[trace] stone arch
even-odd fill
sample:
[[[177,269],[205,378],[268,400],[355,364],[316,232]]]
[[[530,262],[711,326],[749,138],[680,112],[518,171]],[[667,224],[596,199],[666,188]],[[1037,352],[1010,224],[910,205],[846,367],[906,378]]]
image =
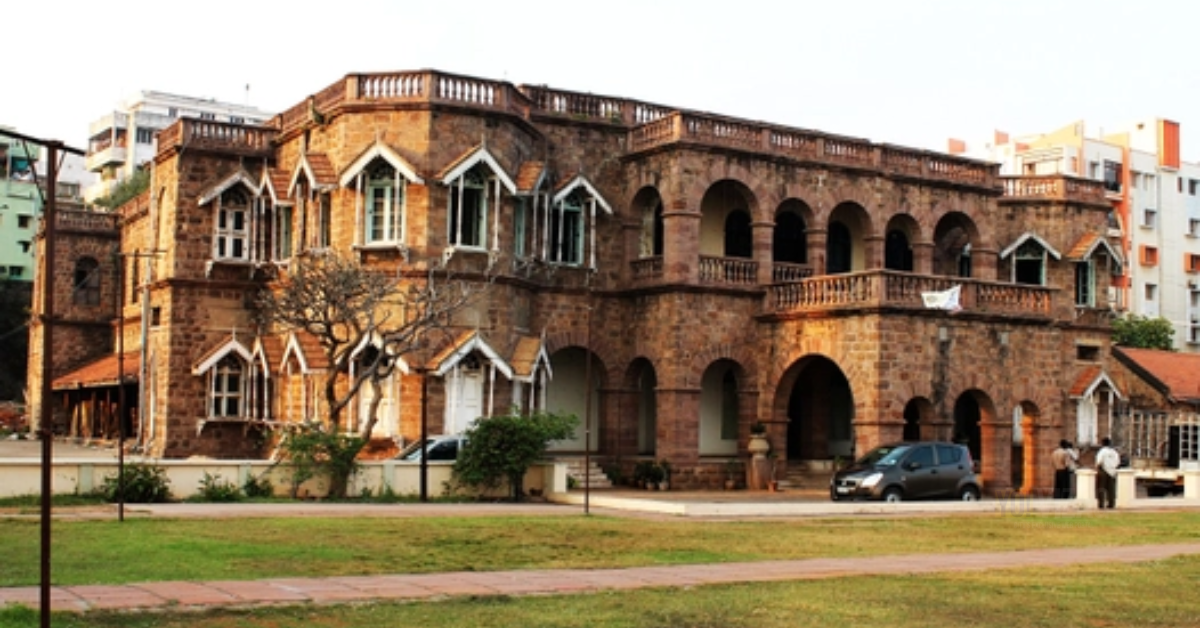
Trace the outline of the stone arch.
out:
[[[903,410],[903,424],[901,440],[906,441],[933,440],[943,440],[948,439],[948,435],[942,434],[945,430],[938,424],[936,408],[933,403],[926,397],[917,396],[909,399],[906,403]]]
[[[601,415],[604,405],[601,400],[601,393],[609,380],[606,367],[597,354],[581,344],[562,347],[548,354],[554,376],[546,385],[546,410],[550,412],[575,415],[580,421],[573,437],[552,443],[548,449],[557,452],[581,452],[585,450],[597,451],[599,443],[603,442],[600,426],[606,424]]]
[[[757,209],[758,203],[754,193],[744,184],[734,179],[724,179],[711,184],[703,195],[700,204],[700,214],[699,251],[701,255],[724,257],[729,256],[727,246],[730,234],[726,231],[730,225],[730,216],[744,214],[744,219],[737,219],[736,223],[745,227],[745,242],[747,250],[752,251],[751,237],[749,228]]]
[[[913,244],[920,241],[920,225],[913,217],[907,214],[896,214],[889,219],[884,234],[884,269],[911,272],[915,269]]]
[[[638,245],[638,257],[654,257],[663,255],[664,239],[663,223],[664,201],[662,196],[657,188],[653,186],[644,186],[635,194],[631,205],[634,215],[640,222]]]
[[[711,363],[723,360],[728,360],[737,364],[741,367],[744,380],[741,388],[749,390],[757,390],[757,383],[755,373],[749,365],[755,364],[754,355],[750,350],[749,343],[740,344],[725,344],[708,347],[698,353],[692,355],[687,369],[683,376],[686,386],[695,386],[698,382],[698,378]]]
[[[939,220],[934,230],[934,247],[932,265],[934,274],[946,276],[972,277],[974,269],[971,256],[973,247],[978,247],[980,243],[980,233],[973,219],[963,213],[955,211],[946,214]]]
[[[842,202],[830,213],[826,226],[826,248],[825,252],[826,274],[833,274],[860,271],[868,269],[869,259],[866,242],[873,232],[871,218],[863,206],[852,202]]]
[[[979,471],[981,482],[991,490],[1007,489],[1012,484],[1006,473],[1009,460],[1009,427],[1007,419],[1001,421],[991,397],[978,388],[969,388],[955,397],[952,413],[951,440],[966,445]]]
[[[657,451],[657,391],[659,380],[657,371],[649,358],[640,355],[631,361],[626,369],[623,381],[623,389],[628,392],[622,404],[614,431],[617,435],[618,442],[631,442],[634,450],[639,455],[655,456]],[[627,449],[619,444],[612,450],[615,452]],[[635,417],[635,421],[629,422],[624,417]]]
[[[841,368],[839,364],[827,355],[811,353],[791,362],[781,376],[771,401],[771,423],[784,426],[777,437],[787,459],[828,460],[837,457],[853,457],[855,448],[854,419],[859,413],[857,398],[853,391],[852,375]]]
[[[739,362],[726,358],[719,358],[706,365],[700,376],[700,387],[697,423],[697,451],[699,455],[737,455],[740,434],[744,431],[748,432],[753,419],[754,404],[747,397],[745,384],[749,380],[745,369]]]

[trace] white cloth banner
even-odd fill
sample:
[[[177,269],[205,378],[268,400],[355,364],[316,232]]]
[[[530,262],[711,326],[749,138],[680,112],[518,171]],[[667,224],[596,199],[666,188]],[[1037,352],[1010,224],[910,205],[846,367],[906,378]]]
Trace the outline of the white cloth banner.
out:
[[[955,286],[947,290],[938,292],[922,292],[921,294],[925,307],[931,309],[938,309],[956,312],[961,310],[960,299],[961,286]]]

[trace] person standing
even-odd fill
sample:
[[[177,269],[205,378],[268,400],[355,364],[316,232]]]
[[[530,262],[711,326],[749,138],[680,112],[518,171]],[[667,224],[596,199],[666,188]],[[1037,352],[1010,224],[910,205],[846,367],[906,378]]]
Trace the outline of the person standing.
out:
[[[1064,439],[1059,442],[1059,446],[1052,454],[1051,459],[1054,470],[1054,487],[1053,498],[1058,499],[1068,499],[1071,495],[1071,477],[1076,467],[1078,456],[1069,441]]]
[[[1095,461],[1096,471],[1096,491],[1099,508],[1115,508],[1116,489],[1117,485],[1116,473],[1120,465],[1120,456],[1112,446],[1111,439],[1106,437],[1101,440],[1102,447],[1096,455]]]

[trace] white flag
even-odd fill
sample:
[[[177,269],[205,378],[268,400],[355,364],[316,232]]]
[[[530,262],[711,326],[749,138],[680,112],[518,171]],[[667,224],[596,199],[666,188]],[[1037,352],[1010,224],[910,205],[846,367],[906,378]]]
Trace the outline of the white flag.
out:
[[[939,292],[922,292],[922,297],[925,307],[931,309],[940,309],[952,312],[956,312],[962,309],[959,303],[961,285]]]

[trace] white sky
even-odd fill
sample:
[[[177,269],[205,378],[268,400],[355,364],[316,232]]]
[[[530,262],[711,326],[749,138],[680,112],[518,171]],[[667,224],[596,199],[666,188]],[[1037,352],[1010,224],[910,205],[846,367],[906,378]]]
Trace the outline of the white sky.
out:
[[[273,113],[287,108],[351,72],[433,68],[454,73],[615,96],[943,151],[950,136],[977,146],[997,129],[1020,135],[1049,131],[1083,118],[1091,136],[1147,118],[1164,117],[1183,124],[1183,157],[1194,161],[1200,146],[1189,143],[1191,124],[1200,130],[1200,84],[1190,50],[1200,19],[1200,3],[1159,0],[842,0],[827,3],[810,0],[604,0],[589,2],[525,0],[393,1],[339,0],[334,2],[223,0],[184,3],[142,0],[20,0],[0,7],[1,40],[8,54],[0,103],[0,123],[32,136],[86,149],[88,124],[140,89],[248,103]]]

